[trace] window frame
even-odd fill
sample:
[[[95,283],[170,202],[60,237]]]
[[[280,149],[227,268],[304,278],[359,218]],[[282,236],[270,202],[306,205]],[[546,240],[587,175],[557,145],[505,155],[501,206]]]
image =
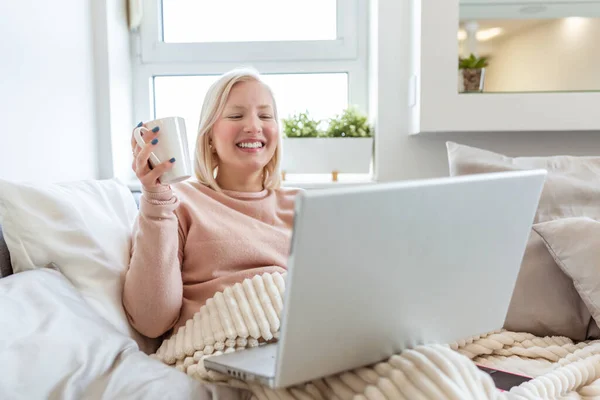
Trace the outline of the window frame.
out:
[[[244,55],[244,60],[249,62],[279,61],[356,59],[359,55],[358,40],[359,33],[355,27],[359,26],[361,18],[361,11],[367,11],[365,7],[359,7],[365,0],[337,0],[337,16],[336,20],[337,40],[299,41],[224,42],[188,43],[166,43],[162,41],[162,23],[160,19],[162,12],[162,0],[146,0],[143,7],[143,16],[140,32],[141,36],[142,63],[201,62],[239,62],[239,53]]]
[[[239,65],[238,63],[218,63],[208,65],[180,64],[138,65],[134,77],[134,110],[135,120],[150,120],[155,118],[153,84],[155,76],[169,76],[218,75]],[[299,69],[297,64],[287,63],[279,63],[275,65],[268,63],[255,63],[252,65],[264,75],[275,74],[312,73],[348,73],[348,104],[354,104],[367,111],[368,89],[367,77],[360,65],[336,62],[338,63],[313,63],[305,64]]]
[[[239,42],[193,43],[163,43],[158,35],[161,23],[158,19],[161,0],[146,0],[144,5],[142,22],[139,29],[131,33],[133,56],[132,80],[133,84],[133,113],[134,121],[147,121],[155,118],[153,81],[156,76],[199,75],[219,75],[238,66],[252,66],[262,74],[325,73],[348,73],[348,104],[357,106],[369,114],[369,48],[369,0],[337,0],[337,20],[338,40],[326,41]]]

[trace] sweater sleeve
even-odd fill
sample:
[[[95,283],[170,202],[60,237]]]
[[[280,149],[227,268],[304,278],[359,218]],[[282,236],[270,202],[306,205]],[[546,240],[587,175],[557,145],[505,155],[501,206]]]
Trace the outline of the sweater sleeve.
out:
[[[133,327],[142,334],[151,338],[159,337],[172,328],[178,319],[183,299],[183,287],[181,270],[183,241],[183,234],[175,211],[179,205],[179,200],[174,194],[169,186],[142,190],[139,214],[133,230],[131,258],[129,268],[125,277],[123,296],[123,304],[128,318]]]

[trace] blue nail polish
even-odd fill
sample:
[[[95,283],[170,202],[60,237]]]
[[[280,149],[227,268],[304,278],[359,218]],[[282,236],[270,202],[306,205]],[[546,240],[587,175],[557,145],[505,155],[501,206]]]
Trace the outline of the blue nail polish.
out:
[[[156,138],[154,138],[151,142],[151,144],[156,145],[158,143],[158,139]]]
[[[159,127],[157,127],[159,126],[155,127],[152,129],[152,133],[153,132],[155,133],[159,131]]]
[[[171,163],[174,163],[176,160],[174,157],[169,160]]]
[[[137,126],[138,128],[142,126],[143,124],[143,122],[139,122],[139,124]]]

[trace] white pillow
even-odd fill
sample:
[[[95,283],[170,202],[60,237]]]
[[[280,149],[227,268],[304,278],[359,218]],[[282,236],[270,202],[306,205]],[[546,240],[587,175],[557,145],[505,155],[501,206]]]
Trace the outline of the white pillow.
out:
[[[206,399],[211,398],[202,383],[183,374],[176,369],[151,358],[138,351],[136,343],[130,338],[116,331],[113,326],[91,309],[80,294],[64,276],[53,270],[44,268],[15,274],[0,280],[0,398],[14,400],[47,399]]]
[[[156,347],[156,341],[144,337],[135,331],[128,322],[122,304],[122,291],[125,272],[129,264],[132,228],[137,212],[137,207],[131,191],[117,179],[105,180],[92,180],[63,183],[16,183],[0,179],[0,218],[15,273],[37,268],[53,262],[81,293],[91,307],[121,332],[134,338],[142,350],[149,353]]]

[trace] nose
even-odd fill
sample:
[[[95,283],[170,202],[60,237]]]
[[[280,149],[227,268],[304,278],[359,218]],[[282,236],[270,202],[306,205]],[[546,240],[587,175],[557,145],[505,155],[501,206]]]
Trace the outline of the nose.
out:
[[[262,132],[262,127],[260,118],[256,115],[252,115],[247,118],[246,123],[244,128],[245,132],[249,133],[253,133],[253,134]]]

